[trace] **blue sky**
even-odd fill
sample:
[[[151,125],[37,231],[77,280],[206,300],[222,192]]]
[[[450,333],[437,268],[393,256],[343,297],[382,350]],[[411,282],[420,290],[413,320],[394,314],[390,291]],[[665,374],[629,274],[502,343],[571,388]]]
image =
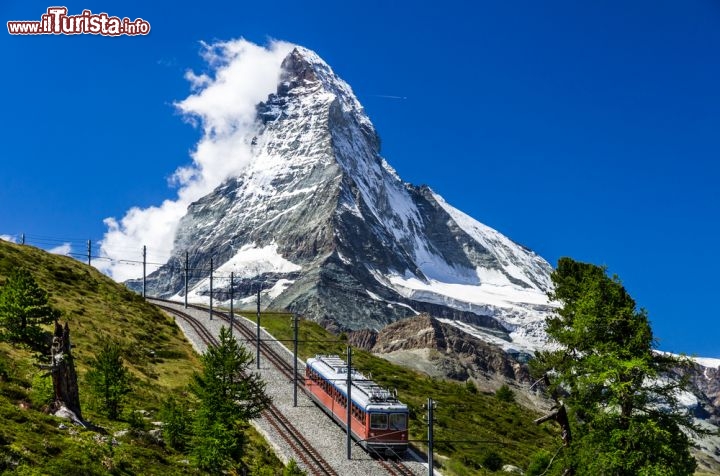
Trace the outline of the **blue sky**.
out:
[[[200,43],[241,38],[265,45],[272,38],[300,44],[316,51],[352,86],[382,138],[383,154],[407,182],[429,185],[453,205],[541,254],[554,265],[561,255],[606,266],[620,277],[639,304],[648,310],[661,349],[720,358],[720,313],[717,306],[720,232],[720,4],[713,0],[609,2],[545,1],[447,2],[369,1],[354,5],[349,2],[100,2],[63,2],[72,15],[87,9],[151,23],[149,36],[111,38],[98,36],[10,36],[5,29],[0,36],[0,145],[0,235],[27,234],[29,242],[48,248],[68,242],[80,254],[87,239],[98,242],[106,231],[105,217],[122,217],[130,208],[157,205],[174,194],[167,181],[177,168],[185,165],[202,132],[187,123],[172,104],[191,94],[185,71],[204,71]],[[4,0],[0,6],[1,20],[38,20],[51,4],[34,1]]]

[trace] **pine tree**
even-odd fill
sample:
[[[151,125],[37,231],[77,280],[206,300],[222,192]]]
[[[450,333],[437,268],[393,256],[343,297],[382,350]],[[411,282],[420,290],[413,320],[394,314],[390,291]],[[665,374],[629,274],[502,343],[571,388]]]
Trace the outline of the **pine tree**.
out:
[[[220,332],[219,339],[219,345],[208,348],[207,352],[202,356],[203,369],[201,373],[194,374],[191,389],[201,401],[203,406],[211,415],[213,419],[224,421],[240,420],[246,422],[259,416],[262,411],[266,408],[270,400],[265,393],[265,384],[259,375],[248,371],[253,360],[252,355],[231,336],[229,329],[223,327]]]
[[[567,434],[565,457],[557,460],[556,472],[564,469],[568,474],[597,475],[693,475],[696,463],[689,451],[690,439],[681,429],[694,429],[689,414],[679,407],[676,397],[684,384],[682,380],[668,378],[673,371],[685,364],[681,360],[656,353],[653,349],[654,340],[646,310],[636,308],[636,304],[617,277],[608,277],[604,268],[563,257],[551,277],[555,290],[549,296],[561,304],[556,314],[547,320],[547,334],[559,347],[558,351],[539,353],[534,366],[548,375],[549,390],[567,411],[572,429],[572,441]]]
[[[39,327],[44,324],[50,324],[58,319],[60,312],[48,303],[48,295],[37,283],[28,270],[22,268],[15,271],[0,290],[0,325],[3,329],[0,335],[4,340],[14,343],[24,343],[37,350],[45,350],[49,343],[48,335]]]
[[[117,343],[110,341],[105,341],[100,352],[91,364],[91,368],[88,372],[86,378],[92,392],[99,404],[101,410],[111,419],[117,419],[122,410],[122,405],[125,397],[131,390],[130,375],[122,360],[120,347]]]
[[[162,430],[164,440],[168,446],[177,450],[184,450],[190,433],[190,419],[186,408],[183,403],[171,396],[164,401],[159,414],[159,418],[163,423]]]
[[[223,327],[220,332],[218,345],[209,348],[202,357],[203,368],[201,372],[194,374],[190,388],[200,401],[200,407],[196,413],[194,425],[194,437],[192,441],[192,451],[199,468],[209,472],[218,472],[232,463],[240,461],[243,452],[244,430],[249,420],[257,417],[270,404],[270,399],[265,392],[265,384],[258,374],[250,372],[249,368],[253,360],[252,355],[233,338],[228,328]]]

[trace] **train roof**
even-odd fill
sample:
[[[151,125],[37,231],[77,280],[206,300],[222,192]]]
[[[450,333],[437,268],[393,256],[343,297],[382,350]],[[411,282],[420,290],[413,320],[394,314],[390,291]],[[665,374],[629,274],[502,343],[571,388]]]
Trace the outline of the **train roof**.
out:
[[[391,410],[407,410],[407,406],[398,400],[395,394],[382,387],[360,372],[353,368],[351,376],[352,384],[351,396],[353,401],[366,409]],[[336,355],[317,355],[316,357],[307,359],[306,364],[317,372],[325,379],[332,383],[343,395],[347,396],[347,377],[348,367],[346,362]]]

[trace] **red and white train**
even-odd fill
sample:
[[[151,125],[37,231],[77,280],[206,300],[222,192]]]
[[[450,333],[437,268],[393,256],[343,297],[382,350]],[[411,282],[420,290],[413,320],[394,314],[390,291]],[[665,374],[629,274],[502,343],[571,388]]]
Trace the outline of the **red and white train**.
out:
[[[359,444],[372,453],[398,454],[406,451],[408,444],[408,406],[400,402],[394,394],[378,385],[353,368],[351,378],[352,383],[351,394],[351,435]],[[325,356],[319,355],[307,360],[305,385],[311,398],[329,415],[346,430],[347,419],[347,377],[348,365],[336,355]]]

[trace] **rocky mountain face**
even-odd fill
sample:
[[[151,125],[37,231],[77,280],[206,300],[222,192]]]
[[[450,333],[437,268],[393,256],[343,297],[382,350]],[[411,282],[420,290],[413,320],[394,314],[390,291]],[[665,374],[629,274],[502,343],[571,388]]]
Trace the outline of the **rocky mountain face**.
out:
[[[470,378],[491,382],[515,382],[521,384],[531,384],[530,375],[526,363],[522,357],[515,355],[510,355],[497,346],[469,335],[456,327],[442,322],[426,314],[402,320],[387,326],[379,332],[368,330],[351,332],[348,336],[348,341],[352,345],[382,356],[387,359],[432,375],[436,375],[464,382]],[[417,358],[420,354],[425,358]]]
[[[694,395],[697,399],[697,404],[695,408],[695,413],[697,416],[707,420],[715,425],[720,426],[720,367],[711,368],[696,364],[689,373],[690,385],[692,386]]]
[[[189,299],[196,301],[209,300],[211,258],[213,262],[213,298],[219,302],[228,300],[230,271],[238,278],[233,289],[239,305],[251,304],[255,290],[260,286],[263,307],[288,309],[316,320],[333,330],[380,329],[399,319],[423,313],[469,325],[475,331],[509,347],[529,349],[544,342],[542,323],[551,306],[546,302],[551,266],[541,257],[452,207],[429,188],[405,183],[380,155],[378,135],[350,88],[315,53],[298,47],[285,58],[277,91],[257,106],[255,135],[247,138],[254,157],[245,170],[190,206],[177,231],[172,259],[148,278],[148,293],[162,297],[183,296],[186,252],[190,274]]]

